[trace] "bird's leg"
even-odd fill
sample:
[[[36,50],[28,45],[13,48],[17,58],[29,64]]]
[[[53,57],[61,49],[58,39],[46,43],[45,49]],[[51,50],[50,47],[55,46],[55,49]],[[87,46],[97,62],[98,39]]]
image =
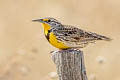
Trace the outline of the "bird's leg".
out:
[[[71,48],[69,49],[78,50],[79,52],[80,48],[78,47],[74,48]]]

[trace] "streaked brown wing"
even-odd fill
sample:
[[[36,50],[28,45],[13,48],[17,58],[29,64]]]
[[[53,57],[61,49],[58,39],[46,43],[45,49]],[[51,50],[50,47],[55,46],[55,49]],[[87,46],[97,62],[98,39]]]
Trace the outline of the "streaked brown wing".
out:
[[[71,42],[81,42],[81,41],[85,41],[85,40],[88,41],[88,40],[96,40],[96,37],[95,36],[93,36],[93,33],[90,33],[90,32],[89,33],[85,31],[84,30],[79,29],[73,26],[69,26],[69,25],[64,25],[64,27],[60,27],[58,30],[54,31],[54,32],[57,37],[56,37],[65,40],[65,41],[71,41]],[[94,33],[95,34],[95,33]]]

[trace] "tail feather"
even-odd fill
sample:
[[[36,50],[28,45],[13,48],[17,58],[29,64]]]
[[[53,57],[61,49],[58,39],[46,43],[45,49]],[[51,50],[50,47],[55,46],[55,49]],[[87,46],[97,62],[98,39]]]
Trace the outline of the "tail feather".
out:
[[[112,39],[108,37],[101,35],[100,35],[96,33],[89,32],[89,36],[90,34],[93,38],[94,36],[94,39],[99,40],[111,41]]]
[[[98,39],[100,40],[111,41],[112,39],[108,37],[100,35],[99,35]]]

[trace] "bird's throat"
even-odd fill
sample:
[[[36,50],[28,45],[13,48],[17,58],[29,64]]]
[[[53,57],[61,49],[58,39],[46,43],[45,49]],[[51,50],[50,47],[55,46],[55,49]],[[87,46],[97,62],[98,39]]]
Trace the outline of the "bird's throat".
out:
[[[51,28],[50,25],[43,23],[42,24],[44,29],[45,35],[46,37],[48,33],[48,32],[50,29]]]

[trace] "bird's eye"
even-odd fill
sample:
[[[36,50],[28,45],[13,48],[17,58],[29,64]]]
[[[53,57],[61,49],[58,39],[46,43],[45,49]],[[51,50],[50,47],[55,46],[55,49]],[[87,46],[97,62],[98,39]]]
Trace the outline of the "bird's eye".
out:
[[[48,20],[49,23],[51,20]]]

